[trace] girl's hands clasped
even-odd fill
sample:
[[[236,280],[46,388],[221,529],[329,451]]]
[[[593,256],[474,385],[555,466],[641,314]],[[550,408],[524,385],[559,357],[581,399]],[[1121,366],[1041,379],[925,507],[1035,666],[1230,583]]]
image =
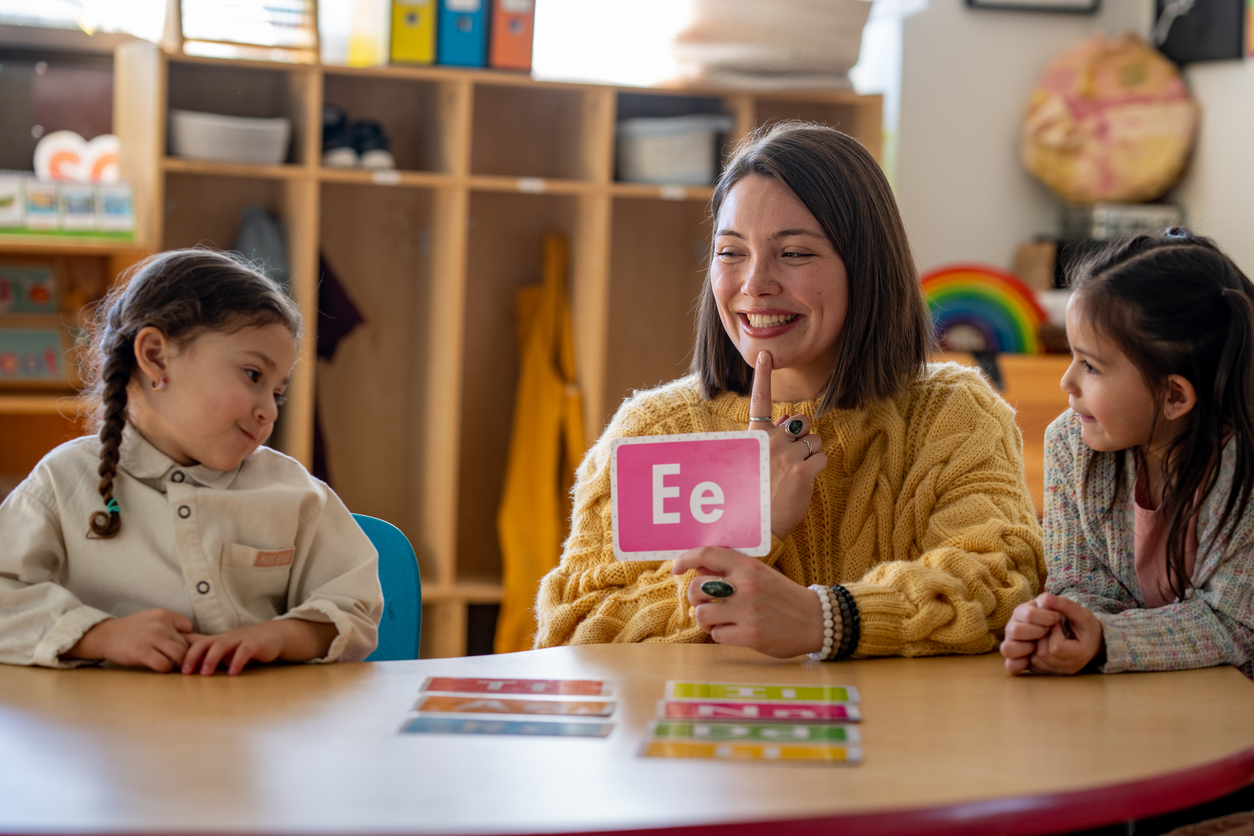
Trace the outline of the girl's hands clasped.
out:
[[[1039,674],[1066,675],[1078,673],[1104,650],[1104,640],[1101,622],[1085,607],[1064,597],[1043,593],[1038,597],[1015,608],[1005,630],[1005,638],[1000,647],[1007,670],[1014,674],[1026,671]]]
[[[198,672],[204,675],[211,675],[222,666],[227,665],[229,675],[238,675],[249,662],[269,663],[278,659],[293,662],[302,662],[325,655],[338,631],[334,625],[291,618],[266,621],[216,635],[188,634],[190,644],[182,664],[182,673],[189,674]]]
[[[193,634],[193,623],[184,615],[164,609],[151,609],[124,617],[108,619],[92,626],[64,657],[107,662],[129,667],[146,667],[162,673],[178,670],[185,674],[211,675],[225,665],[230,675],[238,675],[249,662],[267,663],[279,659],[292,662],[302,662],[325,655],[338,632],[334,625],[297,619],[275,619],[215,635]]]
[[[678,576],[696,569],[700,573],[688,583],[687,599],[695,608],[697,624],[716,642],[746,647],[781,659],[819,650],[824,642],[824,618],[819,596],[757,559],[726,548],[704,547],[689,551],[675,561],[673,572]],[[827,462],[819,435],[810,433],[810,420],[804,416],[782,416],[778,422],[771,421],[771,354],[763,350],[757,358],[750,405],[750,430],[768,433],[770,440],[771,482],[771,530],[776,537],[786,538],[804,518],[813,494],[815,479]]]

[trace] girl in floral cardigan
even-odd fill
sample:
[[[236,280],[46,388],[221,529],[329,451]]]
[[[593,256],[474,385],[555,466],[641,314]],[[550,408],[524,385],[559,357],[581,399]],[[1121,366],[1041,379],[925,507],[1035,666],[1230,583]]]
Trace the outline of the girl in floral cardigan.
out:
[[[1086,262],[1076,274],[1066,320],[1073,361],[1061,382],[1072,408],[1052,423],[1046,436],[1046,592],[1014,610],[1001,649],[1011,673],[1072,674],[1084,671],[1172,670],[1232,664],[1254,679],[1254,345],[1254,286],[1212,241],[1175,228],[1162,237],[1141,236],[1109,247]]]

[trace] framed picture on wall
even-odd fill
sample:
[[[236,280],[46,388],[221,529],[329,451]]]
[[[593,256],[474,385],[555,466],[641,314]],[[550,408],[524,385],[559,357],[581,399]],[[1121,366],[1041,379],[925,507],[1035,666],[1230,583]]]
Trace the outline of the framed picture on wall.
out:
[[[1101,0],[966,0],[966,4],[971,8],[1040,12],[1090,14],[1097,13]]]

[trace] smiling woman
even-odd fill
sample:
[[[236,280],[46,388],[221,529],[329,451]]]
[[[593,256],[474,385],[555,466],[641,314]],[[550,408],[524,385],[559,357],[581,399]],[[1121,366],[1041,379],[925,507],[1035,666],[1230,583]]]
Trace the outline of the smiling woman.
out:
[[[571,533],[560,566],[544,578],[537,602],[537,645],[618,641],[717,642],[746,646],[781,658],[809,652],[816,659],[990,651],[1015,606],[1037,594],[1043,580],[1040,528],[1024,481],[1021,446],[1011,410],[976,373],[951,364],[927,365],[932,333],[900,214],[879,165],[857,141],[829,127],[786,122],[749,137],[728,164],[715,189],[712,262],[700,305],[692,375],[627,400],[579,468]],[[694,549],[671,563],[621,562],[614,560],[609,470],[612,440],[620,437],[747,429],[769,436],[771,471],[771,552],[762,560],[714,546]]]

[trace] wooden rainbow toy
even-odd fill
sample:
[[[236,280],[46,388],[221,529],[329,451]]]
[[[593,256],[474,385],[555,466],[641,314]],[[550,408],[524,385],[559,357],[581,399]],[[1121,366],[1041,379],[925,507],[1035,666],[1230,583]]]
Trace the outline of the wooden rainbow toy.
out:
[[[984,265],[960,264],[939,268],[924,275],[921,280],[938,339],[949,349],[946,333],[957,325],[978,331],[983,338],[984,350],[1017,353],[1040,353],[1042,349],[1039,333],[1040,327],[1047,317],[1030,288],[1013,275]]]

